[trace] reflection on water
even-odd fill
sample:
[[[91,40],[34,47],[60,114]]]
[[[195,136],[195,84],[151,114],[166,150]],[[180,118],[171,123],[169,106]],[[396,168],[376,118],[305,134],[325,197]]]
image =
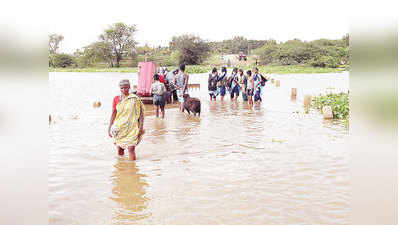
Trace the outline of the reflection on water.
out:
[[[194,75],[190,81],[202,84],[200,89],[190,90],[190,96],[201,98],[201,118],[179,112],[178,104],[167,105],[165,119],[155,118],[153,105],[146,105],[145,136],[136,150],[137,161],[131,162],[125,157],[119,159],[115,147],[106,132],[111,111],[112,98],[119,94],[118,81],[127,78],[136,81],[136,74],[118,74],[50,73],[51,111],[53,122],[49,127],[49,208],[50,224],[83,224],[107,225],[112,224],[296,224],[349,224],[349,179],[347,143],[348,132],[340,122],[332,120],[323,120],[321,115],[316,109],[304,114],[303,95],[323,93],[332,85],[337,90],[346,90],[348,86],[348,74],[335,74],[280,76],[281,88],[268,85],[263,90],[263,102],[250,107],[240,97],[238,101],[230,101],[227,96],[223,102],[210,102],[206,91],[207,75]],[[297,99],[291,102],[290,91],[292,87],[297,88]],[[102,107],[92,108],[93,101],[101,101]]]
[[[116,202],[119,206],[114,212],[114,223],[122,223],[129,224],[129,222],[145,218],[151,214],[145,212],[147,205],[147,199],[145,196],[145,187],[149,185],[144,180],[145,175],[139,173],[139,170],[135,162],[128,161],[124,159],[118,159],[116,164],[115,169],[111,178],[113,186],[112,191],[113,195],[109,198]]]

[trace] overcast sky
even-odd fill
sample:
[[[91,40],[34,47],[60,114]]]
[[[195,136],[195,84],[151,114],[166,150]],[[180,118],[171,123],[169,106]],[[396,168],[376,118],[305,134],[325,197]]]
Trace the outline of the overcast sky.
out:
[[[249,39],[274,39],[281,41],[297,38],[304,40],[312,40],[322,38],[340,39],[344,34],[349,32],[349,8],[344,6],[346,1],[341,0],[325,1],[316,0],[302,1],[264,1],[242,0],[238,1],[224,0],[180,1],[175,0],[159,1],[146,0],[142,1],[108,1],[104,2],[94,1],[71,0],[56,3],[54,10],[50,11],[51,18],[49,30],[49,34],[54,33],[62,34],[65,38],[60,47],[61,52],[71,53],[76,49],[87,45],[97,40],[102,31],[109,25],[116,22],[122,22],[128,24],[136,24],[138,30],[136,38],[140,45],[147,43],[151,45],[167,45],[172,36],[190,33],[198,35],[206,40],[220,40],[229,39],[235,36],[244,36]]]

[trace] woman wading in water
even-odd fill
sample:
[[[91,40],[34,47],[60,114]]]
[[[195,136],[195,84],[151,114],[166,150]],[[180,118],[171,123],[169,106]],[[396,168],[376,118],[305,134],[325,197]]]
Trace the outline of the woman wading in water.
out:
[[[138,96],[129,92],[130,88],[130,84],[129,80],[122,80],[119,84],[121,95],[114,97],[112,113],[108,130],[108,135],[114,138],[114,143],[118,148],[118,152],[119,156],[124,156],[124,150],[128,148],[129,154],[129,160],[136,160],[135,148],[141,140],[144,133],[143,124],[144,126],[144,108],[143,104]]]

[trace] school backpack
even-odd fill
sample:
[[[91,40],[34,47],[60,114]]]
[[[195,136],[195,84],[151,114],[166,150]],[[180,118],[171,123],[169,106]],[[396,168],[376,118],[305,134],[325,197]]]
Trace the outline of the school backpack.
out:
[[[268,80],[262,75],[260,73],[261,81],[261,86],[265,86],[265,84]]]
[[[231,77],[228,77],[227,80],[227,87],[230,88],[231,88],[233,80],[233,79],[232,75]]]
[[[261,99],[260,92],[256,91],[258,92],[255,92],[254,99],[254,101],[257,101]]]

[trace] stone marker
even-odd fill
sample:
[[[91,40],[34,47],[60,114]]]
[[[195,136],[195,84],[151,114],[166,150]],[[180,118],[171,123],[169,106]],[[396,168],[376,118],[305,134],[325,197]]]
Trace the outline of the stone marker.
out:
[[[310,112],[309,111],[310,106],[311,102],[311,97],[312,99],[311,95],[305,95],[304,100],[304,108],[306,113]]]
[[[322,109],[323,118],[326,119],[333,119],[333,112],[331,107],[329,106],[324,106]]]
[[[99,102],[94,102],[93,105],[94,108],[98,108],[101,107],[101,102],[97,101]]]
[[[274,83],[274,78],[271,78],[271,83]]]
[[[297,96],[297,88],[292,88],[291,91],[291,100],[295,100]]]
[[[280,81],[278,79],[276,82],[276,87],[280,87]]]

